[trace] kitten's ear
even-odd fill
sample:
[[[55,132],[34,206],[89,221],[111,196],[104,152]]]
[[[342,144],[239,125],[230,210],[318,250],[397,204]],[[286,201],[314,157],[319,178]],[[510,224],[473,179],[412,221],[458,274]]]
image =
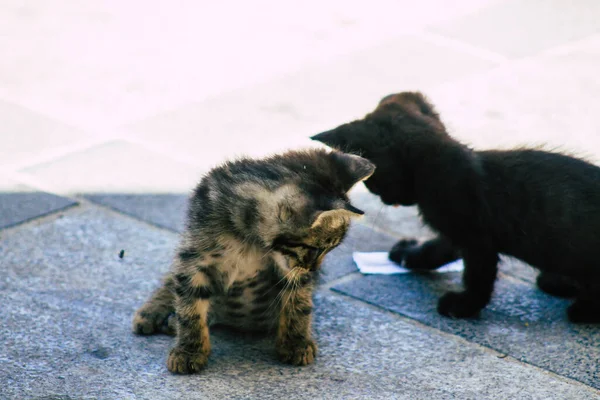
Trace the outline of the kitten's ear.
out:
[[[350,124],[345,124],[338,127],[328,131],[326,131],[310,137],[310,139],[318,141],[332,148],[343,151],[350,151],[349,144],[350,146],[349,139],[351,135],[350,128]]]
[[[356,218],[362,216],[364,212],[348,203],[345,203],[343,208],[336,209],[319,212],[310,228],[322,227],[326,227],[328,229],[334,229],[342,225],[343,223],[352,218]]]
[[[416,91],[418,92],[402,92],[386,96],[379,102],[378,109],[389,104],[394,104],[402,108],[406,112],[416,116],[423,117],[438,128],[445,129],[438,113],[433,105],[423,93]]]
[[[348,191],[356,184],[369,178],[375,171],[376,165],[365,158],[352,154],[343,153],[335,151],[331,155],[338,167],[338,178],[342,180],[344,185],[344,189]]]

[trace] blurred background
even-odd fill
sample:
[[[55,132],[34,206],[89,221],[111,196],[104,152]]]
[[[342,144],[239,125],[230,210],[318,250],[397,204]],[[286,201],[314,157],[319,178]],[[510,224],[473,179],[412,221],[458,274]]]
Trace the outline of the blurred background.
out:
[[[399,1],[395,0],[287,2],[268,0],[251,1],[118,1],[84,2],[72,0],[42,1],[4,0],[0,14],[0,164],[3,193],[28,192],[27,187],[72,198],[87,199],[177,230],[184,205],[181,195],[187,193],[205,171],[222,160],[242,154],[258,156],[289,148],[314,145],[306,137],[368,113],[387,93],[408,90],[422,90],[439,109],[452,134],[478,148],[547,143],[548,147],[570,150],[594,160],[600,150],[598,107],[600,103],[600,2],[593,0],[453,0]],[[358,187],[355,200],[384,219],[414,218],[412,210],[387,210]]]

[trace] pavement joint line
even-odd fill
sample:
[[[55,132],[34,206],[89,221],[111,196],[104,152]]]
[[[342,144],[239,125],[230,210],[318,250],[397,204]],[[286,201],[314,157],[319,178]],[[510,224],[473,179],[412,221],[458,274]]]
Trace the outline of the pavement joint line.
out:
[[[59,210],[54,211],[48,214],[38,216],[18,224],[8,227],[0,229],[0,232],[4,232],[18,228],[26,229],[31,223],[40,223],[51,222],[55,219],[50,217],[75,209],[82,210],[87,210],[95,208],[100,209],[115,216],[125,218],[145,225],[171,235],[180,235],[180,233],[165,227],[154,224],[146,220],[121,212],[121,211],[108,206],[90,201],[84,197],[74,196],[68,197],[63,195],[59,195],[62,196],[78,203],[71,205]],[[45,192],[56,195],[56,193],[45,191]]]
[[[60,159],[66,156],[90,149],[91,148],[114,141],[119,138],[108,136],[101,137],[91,136],[85,140],[81,140],[74,144],[61,146],[41,151],[33,156],[27,159],[4,165],[1,167],[0,172],[6,173],[15,172],[31,167],[52,162]]]
[[[543,50],[538,53],[538,55],[549,56],[557,56],[568,55],[568,52],[573,48],[580,48],[581,45],[594,38],[600,38],[600,32],[596,32],[585,36],[576,38],[563,43],[558,44],[554,46]],[[536,56],[534,55],[528,57]]]
[[[355,222],[377,232],[385,234],[393,237],[397,239],[406,239],[406,236],[392,231],[373,223],[373,221],[370,221],[366,218]],[[410,237],[419,240],[425,240],[431,237],[428,236],[414,236]]]
[[[76,199],[82,203],[89,207],[94,207],[99,208],[105,211],[108,211],[112,214],[123,216],[136,221],[141,222],[154,228],[170,233],[170,234],[181,235],[181,232],[159,225],[147,220],[131,215],[111,206],[95,202],[84,197],[77,197]]]
[[[42,181],[27,173],[16,171],[3,171],[2,175],[18,183],[24,184],[29,187],[37,190],[65,198],[67,198],[76,201],[80,201],[74,194],[65,193],[46,183]]]
[[[498,273],[498,277],[496,278],[502,277],[506,279],[510,280],[516,283],[527,283],[525,284],[536,286],[536,283],[525,279],[508,273],[507,272],[499,271]],[[499,268],[501,268],[503,264],[499,264]]]
[[[175,151],[171,151],[160,145],[159,144],[144,140],[134,136],[129,137],[124,137],[120,139],[120,141],[139,146],[147,150],[170,159],[176,162],[195,168],[201,168],[206,171],[208,171],[218,165],[216,164],[208,166],[204,166],[193,159],[194,158],[189,157],[182,153],[178,153]],[[201,174],[198,175],[198,181],[201,177]],[[224,158],[223,162],[227,160]]]
[[[515,358],[510,355],[468,340],[460,336],[435,328],[420,321],[400,313],[394,312],[374,304],[344,293],[331,290],[327,293],[333,294],[338,297],[346,298],[351,303],[355,303],[378,311],[415,326],[421,329],[432,332],[444,337],[449,338],[480,349],[505,361],[516,363],[541,372],[554,378],[573,385],[578,386],[600,395],[600,390],[596,389],[577,380],[567,377]]]
[[[422,39],[430,43],[443,46],[447,48],[478,57],[478,58],[499,64],[503,64],[511,61],[511,59],[499,53],[477,46],[440,34],[432,32],[426,28],[418,33]]]
[[[4,235],[9,235],[16,231],[28,229],[34,226],[39,226],[44,224],[51,223],[58,219],[62,218],[66,215],[78,214],[83,210],[80,204],[72,204],[63,208],[38,216],[26,220],[0,229],[0,241]]]
[[[167,234],[173,235],[180,236],[180,232],[175,231],[162,226],[157,225],[149,221],[124,213],[121,211],[106,205],[102,204],[96,203],[87,199],[78,197],[76,200],[80,202],[80,205],[86,209],[91,209],[95,208],[100,209],[106,212],[115,216],[124,218],[147,226],[158,230]]]
[[[339,284],[348,282],[363,275],[358,271],[353,271],[355,272],[350,272],[344,275],[333,280],[319,285],[318,288],[319,291],[327,292],[331,291],[332,287]]]

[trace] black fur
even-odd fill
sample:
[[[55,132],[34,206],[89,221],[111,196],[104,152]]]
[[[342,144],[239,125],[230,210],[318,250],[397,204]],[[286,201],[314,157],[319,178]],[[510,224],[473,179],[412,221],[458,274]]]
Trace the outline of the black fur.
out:
[[[376,109],[364,118],[312,137],[334,148],[362,155],[376,165],[375,173],[365,183],[368,189],[379,196],[384,203],[392,205],[417,205],[425,223],[439,233],[439,237],[420,245],[407,239],[395,245],[390,254],[391,259],[416,269],[434,269],[461,256],[465,260],[464,291],[447,293],[439,301],[438,312],[451,317],[472,317],[490,302],[496,276],[499,253],[516,257],[541,270],[542,274],[538,280],[540,288],[562,295],[576,295],[576,301],[567,311],[572,322],[600,323],[600,168],[582,160],[562,154],[530,149],[475,151],[449,136],[433,106],[418,92],[406,92],[385,97]]]

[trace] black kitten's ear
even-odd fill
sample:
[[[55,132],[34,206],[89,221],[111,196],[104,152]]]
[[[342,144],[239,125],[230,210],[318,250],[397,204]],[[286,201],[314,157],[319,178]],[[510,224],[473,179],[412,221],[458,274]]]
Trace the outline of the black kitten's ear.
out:
[[[349,134],[348,129],[349,124],[344,124],[334,129],[320,133],[309,138],[318,141],[330,147],[343,151],[348,150],[348,140],[347,135]]]
[[[380,100],[378,107],[384,106],[390,104],[396,104],[408,112],[419,114],[437,119],[439,120],[439,115],[432,104],[423,93],[417,91],[415,92],[402,92],[388,95]]]
[[[369,178],[375,171],[376,165],[365,158],[356,155],[335,151],[330,154],[337,166],[337,177],[343,181],[345,191],[348,191],[356,184]]]
[[[402,100],[408,103],[414,104],[418,109],[421,114],[435,118],[439,120],[439,115],[430,101],[420,92],[403,92],[399,94],[399,95]]]

